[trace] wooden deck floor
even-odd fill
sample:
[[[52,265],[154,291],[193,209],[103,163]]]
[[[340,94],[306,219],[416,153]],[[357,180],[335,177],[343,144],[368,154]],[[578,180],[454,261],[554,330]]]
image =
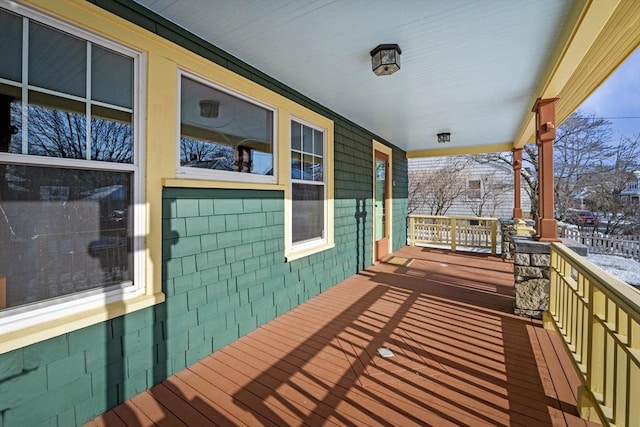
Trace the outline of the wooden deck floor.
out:
[[[556,337],[546,331],[536,322],[511,315],[513,300],[513,265],[496,257],[423,248],[404,248],[386,263],[376,265],[356,275],[110,411],[90,421],[87,426],[216,425],[281,426],[303,425],[404,426],[567,426],[588,425],[577,416],[575,396],[578,381]],[[385,346],[396,355],[385,359],[376,351]]]

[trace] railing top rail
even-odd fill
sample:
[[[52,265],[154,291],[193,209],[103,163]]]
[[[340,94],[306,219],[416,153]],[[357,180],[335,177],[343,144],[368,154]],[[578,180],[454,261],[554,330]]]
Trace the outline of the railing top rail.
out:
[[[440,219],[473,220],[481,220],[494,221],[498,221],[498,218],[492,217],[488,217],[466,216],[453,216],[433,215],[411,214],[407,217],[420,218]]]
[[[553,250],[557,251],[575,266],[579,266],[580,272],[592,282],[601,284],[604,289],[600,289],[611,297],[617,299],[620,304],[629,307],[633,312],[633,316],[640,322],[640,291],[631,286],[625,282],[592,263],[588,262],[584,258],[561,243],[556,242],[551,245]]]

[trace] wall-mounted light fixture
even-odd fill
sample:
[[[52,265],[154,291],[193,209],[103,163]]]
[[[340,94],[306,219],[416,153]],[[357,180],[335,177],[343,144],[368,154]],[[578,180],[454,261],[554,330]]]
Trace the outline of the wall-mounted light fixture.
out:
[[[207,118],[217,118],[219,114],[219,110],[220,102],[215,100],[203,100],[199,102],[200,110],[200,116]]]
[[[401,50],[397,44],[380,44],[370,52],[372,60],[372,69],[375,74],[379,76],[382,75],[390,75],[399,70],[400,68],[400,58]]]
[[[448,132],[444,132],[442,133],[438,133],[437,136],[437,142],[440,143],[445,143],[450,142],[450,140],[451,134]]]

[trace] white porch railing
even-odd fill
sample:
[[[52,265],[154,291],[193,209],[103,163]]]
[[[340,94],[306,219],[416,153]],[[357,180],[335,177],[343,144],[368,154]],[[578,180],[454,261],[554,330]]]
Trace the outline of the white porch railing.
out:
[[[409,215],[409,237],[411,245],[422,244],[447,245],[454,252],[458,246],[476,248],[489,249],[492,254],[496,255],[498,222],[498,218],[472,217],[457,217],[422,215]]]
[[[555,243],[551,245],[550,293],[549,310],[544,314],[545,327],[557,330],[563,338],[583,382],[578,398],[578,408],[582,417],[594,421],[600,421],[607,425],[635,427],[640,426],[640,292],[581,257],[562,244]]]
[[[568,238],[587,246],[589,249],[589,253],[598,254],[602,254],[617,255],[634,259],[640,261],[640,235],[634,235],[619,236],[615,235],[602,235],[598,233],[588,232],[575,229],[561,228],[560,237]]]

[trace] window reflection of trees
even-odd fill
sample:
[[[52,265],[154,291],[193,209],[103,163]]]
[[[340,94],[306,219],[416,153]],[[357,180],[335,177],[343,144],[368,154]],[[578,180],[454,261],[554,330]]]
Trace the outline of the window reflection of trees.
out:
[[[86,158],[86,117],[82,114],[67,112],[45,107],[29,106],[28,116],[29,148],[29,154],[45,156],[81,159]]]
[[[131,124],[93,117],[91,121],[91,142],[92,154],[91,158],[95,160],[123,163],[133,163],[133,154],[132,150],[133,142],[133,130]]]
[[[13,307],[93,289],[115,285],[132,280],[132,176],[132,172],[123,172],[11,164],[0,164],[0,221],[3,231],[0,235],[0,268],[8,283],[7,307]],[[28,154],[59,158],[86,159],[87,139],[86,114],[40,105],[29,105],[28,110]],[[133,129],[131,123],[92,116],[90,146],[92,160],[119,163],[133,163]],[[10,107],[10,124],[15,129],[5,150],[15,154],[22,154],[21,103],[15,100]],[[115,112],[127,118],[130,114]]]
[[[234,149],[230,146],[183,136],[180,141],[180,164],[183,166],[229,171],[233,171],[234,155]]]
[[[61,110],[42,106],[30,105],[28,110],[29,154],[51,157],[56,157],[82,159],[86,159],[87,133],[86,128],[87,120],[84,114]],[[91,117],[91,159],[102,161],[122,163],[133,163],[132,144],[133,140],[132,127],[130,123],[111,120],[105,118]]]

